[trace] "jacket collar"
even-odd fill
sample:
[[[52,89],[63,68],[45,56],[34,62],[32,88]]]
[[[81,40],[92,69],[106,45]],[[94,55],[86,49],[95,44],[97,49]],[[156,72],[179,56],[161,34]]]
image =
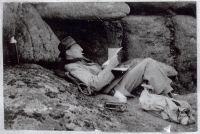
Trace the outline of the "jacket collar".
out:
[[[67,64],[74,63],[80,61],[86,63],[94,63],[92,61],[87,58],[83,57],[84,58],[79,58],[67,60],[66,61]]]

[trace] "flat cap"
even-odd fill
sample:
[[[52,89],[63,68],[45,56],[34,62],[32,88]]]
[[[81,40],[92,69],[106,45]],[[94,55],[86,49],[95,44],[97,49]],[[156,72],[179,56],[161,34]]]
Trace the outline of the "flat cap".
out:
[[[65,37],[63,40],[62,39],[58,47],[59,51],[65,51],[66,50],[74,44],[76,44],[76,41],[70,36]]]

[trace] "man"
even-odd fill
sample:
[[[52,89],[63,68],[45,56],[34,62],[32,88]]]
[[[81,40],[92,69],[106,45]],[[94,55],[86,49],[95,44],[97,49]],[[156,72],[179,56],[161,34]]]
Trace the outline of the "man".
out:
[[[118,56],[116,55],[112,57],[107,65],[103,67],[97,64],[90,61],[83,56],[83,49],[76,42],[72,37],[68,36],[69,37],[64,38],[59,45],[60,54],[59,56],[64,62],[64,67],[65,71],[70,73],[71,75],[87,85],[89,87],[94,87],[95,92],[102,92],[110,94],[119,99],[120,102],[127,102],[127,96],[131,96],[131,92],[145,80],[153,87],[153,92],[157,94],[170,95],[172,90],[173,90],[170,84],[171,80],[167,77],[163,70],[159,67],[156,61],[150,58],[145,59],[134,67],[132,67],[132,63],[128,64],[131,66],[127,72],[120,79],[115,85],[109,83],[111,83],[116,79],[112,72],[112,69],[119,65]],[[112,85],[113,88],[106,88],[110,86],[108,85]]]

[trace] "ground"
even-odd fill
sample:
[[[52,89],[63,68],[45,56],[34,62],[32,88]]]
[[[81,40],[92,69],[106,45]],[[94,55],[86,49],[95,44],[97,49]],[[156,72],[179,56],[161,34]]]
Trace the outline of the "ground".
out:
[[[76,86],[57,76],[52,71],[35,64],[24,64],[10,67],[4,67],[4,91],[5,129],[35,130],[63,130],[72,131],[77,130],[86,131],[105,131],[136,132],[162,132],[165,127],[171,126],[171,131],[182,132],[192,132],[197,131],[197,123],[186,126],[166,121],[141,109],[138,100],[139,96],[128,100],[127,109],[125,112],[120,112],[104,109],[103,104],[108,100],[113,98],[107,95],[86,96],[80,93],[76,87]],[[197,97],[196,93],[187,94],[179,96],[177,97],[183,100],[187,100],[191,105],[195,113],[195,117],[197,117]]]

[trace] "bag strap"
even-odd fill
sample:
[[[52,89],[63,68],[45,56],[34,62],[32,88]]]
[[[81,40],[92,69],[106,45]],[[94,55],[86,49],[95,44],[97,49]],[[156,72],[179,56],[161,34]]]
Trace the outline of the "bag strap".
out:
[[[79,91],[85,95],[89,96],[94,95],[95,88],[94,87],[90,87],[85,84],[71,74],[69,73],[71,72],[66,72],[62,70],[60,70],[58,69],[54,71],[55,74],[60,77],[67,80],[68,81],[72,82],[73,83],[77,86]]]
[[[74,76],[69,73],[71,72],[65,72],[65,76],[69,79],[75,84],[77,85],[79,91],[85,95],[89,96],[94,95],[95,92],[93,91],[95,91],[94,88],[95,87],[90,87],[86,85],[86,84],[82,82],[78,79],[74,77]]]

